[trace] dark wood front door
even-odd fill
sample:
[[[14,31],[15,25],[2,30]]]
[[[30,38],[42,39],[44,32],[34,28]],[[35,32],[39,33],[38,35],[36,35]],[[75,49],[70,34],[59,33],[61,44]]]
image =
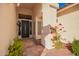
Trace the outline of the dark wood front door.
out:
[[[29,37],[29,21],[22,20],[22,38]]]

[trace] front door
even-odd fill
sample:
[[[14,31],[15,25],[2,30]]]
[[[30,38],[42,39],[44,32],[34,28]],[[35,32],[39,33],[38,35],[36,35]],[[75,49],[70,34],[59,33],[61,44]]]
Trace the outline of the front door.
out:
[[[29,37],[29,21],[22,20],[22,38]]]

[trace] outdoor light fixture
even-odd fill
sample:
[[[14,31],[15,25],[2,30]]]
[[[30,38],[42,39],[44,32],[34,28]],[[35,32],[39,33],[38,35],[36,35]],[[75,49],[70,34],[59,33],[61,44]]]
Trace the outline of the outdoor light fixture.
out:
[[[20,5],[20,3],[17,3],[18,8]]]

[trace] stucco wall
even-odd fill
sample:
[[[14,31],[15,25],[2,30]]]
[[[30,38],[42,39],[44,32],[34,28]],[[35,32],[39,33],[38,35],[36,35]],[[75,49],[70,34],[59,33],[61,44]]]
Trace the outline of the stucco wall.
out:
[[[50,27],[49,29],[50,25],[53,26],[53,24],[57,23],[56,22],[56,20],[57,16],[56,18],[57,13],[57,9],[50,7],[49,4],[42,4],[42,8],[43,16],[43,22],[42,35],[42,42],[43,46],[45,43],[45,38],[49,33],[50,35]],[[49,46],[51,45],[49,44],[48,44]],[[50,38],[50,37],[49,36],[49,38]]]
[[[39,39],[40,39],[40,37],[42,36],[38,35],[38,21],[42,21],[41,20],[39,17],[41,16],[42,10],[42,4],[39,3],[35,5],[33,11],[33,21],[35,24],[36,25],[32,28],[36,28],[32,30],[34,31],[33,32],[34,38]]]
[[[14,37],[15,39],[16,35],[16,11],[15,4],[0,4],[0,55],[5,55],[8,51],[7,52],[8,48],[9,44],[10,44]]]
[[[19,7],[17,7],[17,10],[18,14],[23,14],[28,15],[32,15],[32,11],[30,9]]]
[[[62,23],[65,28],[66,32],[64,32],[62,36],[64,36],[62,37],[70,41],[71,42],[72,42],[74,37],[79,38],[79,10],[74,12],[58,17],[59,23]]]
[[[43,26],[51,25],[51,26],[56,23],[56,17],[57,19],[56,14],[57,16],[57,10],[56,9],[49,6],[49,4],[42,4],[42,8],[43,16]]]

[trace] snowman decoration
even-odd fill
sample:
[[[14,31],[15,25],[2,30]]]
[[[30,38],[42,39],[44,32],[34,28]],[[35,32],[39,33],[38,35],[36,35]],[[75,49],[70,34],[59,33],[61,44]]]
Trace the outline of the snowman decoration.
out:
[[[54,43],[52,41],[54,35],[52,30],[45,38],[45,48],[50,49],[56,48],[54,47]],[[49,26],[50,30],[52,29],[51,26]]]

